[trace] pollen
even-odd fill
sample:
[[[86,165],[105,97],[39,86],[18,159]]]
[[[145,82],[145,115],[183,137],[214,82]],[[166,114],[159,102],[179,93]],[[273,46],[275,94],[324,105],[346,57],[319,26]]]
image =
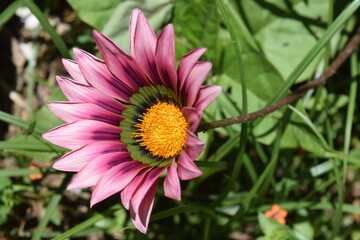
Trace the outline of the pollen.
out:
[[[169,158],[178,155],[185,144],[186,140],[186,129],[188,125],[187,121],[178,107],[173,104],[165,102],[159,102],[146,110],[142,119],[138,119],[140,123],[133,125],[138,129],[132,133],[137,139],[140,145],[144,147],[154,156],[164,158]]]

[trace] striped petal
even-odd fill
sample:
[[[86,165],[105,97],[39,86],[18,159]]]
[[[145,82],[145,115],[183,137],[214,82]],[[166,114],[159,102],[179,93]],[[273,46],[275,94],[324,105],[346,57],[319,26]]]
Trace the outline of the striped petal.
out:
[[[132,41],[130,41],[134,44],[131,50],[131,54],[136,60],[139,65],[149,78],[154,85],[161,84],[161,81],[158,74],[155,61],[155,51],[157,40],[157,38],[153,30],[149,24],[143,13],[139,12],[140,13],[136,14],[137,18]]]
[[[120,140],[120,128],[109,124],[97,121],[91,120],[83,120],[72,123],[64,124],[59,126],[43,134],[43,138],[44,138],[50,142],[59,146],[73,150],[81,147],[90,143],[98,141],[115,141]]]
[[[167,197],[180,201],[181,199],[181,188],[179,178],[175,165],[176,164],[174,160],[168,168],[168,170],[164,183],[164,195]]]
[[[195,132],[199,125],[201,121],[202,116],[202,112],[195,108],[191,107],[183,107],[181,110],[184,116],[189,124],[189,129],[190,131]]]
[[[126,148],[124,144],[118,141],[100,141],[98,142],[94,142],[90,144],[84,146],[76,150],[70,152],[66,154],[59,159],[53,164],[53,168],[59,170],[73,172],[77,172],[81,170],[86,164],[97,157],[108,153],[120,151]]]
[[[181,92],[183,90],[184,84],[190,73],[196,63],[200,58],[206,50],[205,48],[198,48],[200,49],[195,49],[191,51],[181,58],[178,68],[178,77],[179,85],[178,87]]]
[[[140,10],[136,8],[136,9],[133,10],[131,16],[130,15],[129,32],[130,48],[130,52],[131,56],[135,56],[135,36],[135,32],[136,30],[138,17],[141,12]]]
[[[80,70],[78,65],[75,61],[67,59],[63,59],[62,62],[65,68],[68,72],[74,79],[76,82],[85,85],[89,85],[87,81],[85,79]]]
[[[108,123],[112,125],[118,126],[120,121],[125,118],[120,115],[114,113],[96,105],[91,103],[77,102],[53,102],[48,104],[48,108],[56,115],[63,120],[68,123],[80,120],[95,120]]]
[[[63,77],[57,76],[57,80],[60,87],[65,95],[69,101],[76,101],[92,103],[111,111],[119,114],[126,108],[122,104],[109,96],[106,95],[95,88],[91,86],[82,85],[74,82],[70,79]]]
[[[193,106],[198,95],[198,93],[200,89],[200,87],[206,78],[208,74],[212,67],[212,64],[209,62],[200,62],[196,63],[185,82],[185,91],[187,98],[187,106]]]
[[[205,146],[205,142],[204,142],[197,137],[193,132],[186,130],[187,132],[187,139],[185,145],[185,150],[188,156],[193,160],[197,158],[201,153],[203,150]]]
[[[140,186],[141,186],[145,176],[148,174],[147,169],[145,169],[136,176],[121,192],[121,200],[123,204],[124,207],[129,210],[130,202],[132,197]]]
[[[164,28],[159,37],[157,43],[155,54],[155,58],[157,70],[161,79],[163,83],[166,87],[171,88],[177,93],[177,81],[176,64],[175,60],[174,29],[171,23]]]
[[[182,180],[189,180],[200,176],[202,173],[198,168],[194,162],[188,155],[184,150],[179,157],[177,170],[179,178]]]
[[[91,202],[91,207],[95,204],[116,193],[120,191],[127,186],[130,182],[139,172],[141,170],[147,167],[147,165],[141,163],[136,161],[129,161],[120,164],[114,167],[109,170],[100,178],[95,187],[92,193]]]
[[[112,75],[103,61],[88,53],[79,49],[73,49],[75,56],[77,60],[81,71],[86,79],[90,84],[106,94],[118,99],[125,101],[128,101],[129,97],[134,93],[130,91],[129,87],[119,80]]]
[[[210,86],[202,86],[199,91],[198,96],[194,105],[194,107],[200,110],[200,111],[204,111],[210,104],[211,103],[217,98],[221,91],[222,90],[220,86],[212,85]]]
[[[146,196],[146,194],[152,186],[158,179],[161,174],[165,169],[166,168],[160,168],[158,167],[153,169],[148,173],[144,179],[143,184],[138,188],[136,192],[133,196],[130,203],[130,208],[134,213],[135,214],[139,214],[140,206]]]
[[[146,234],[150,218],[151,213],[153,208],[154,200],[156,192],[158,181],[157,179],[150,187],[148,191],[146,193],[139,207],[137,215],[131,207],[130,209],[130,214],[133,222],[136,228],[143,233]]]
[[[73,177],[72,181],[68,185],[67,189],[74,189],[85,188],[95,186],[101,176],[110,169],[114,167],[127,161],[131,161],[130,155],[128,152],[112,152],[99,156],[88,163]]]
[[[97,31],[93,31],[93,35],[96,43],[102,55],[109,70],[119,79],[136,92],[139,87],[143,86],[148,84],[146,77],[138,66],[133,58],[127,54],[117,45],[111,40]]]

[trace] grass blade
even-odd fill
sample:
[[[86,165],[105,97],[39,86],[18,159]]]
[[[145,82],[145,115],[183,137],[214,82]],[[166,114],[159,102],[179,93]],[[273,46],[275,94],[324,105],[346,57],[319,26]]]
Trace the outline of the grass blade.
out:
[[[359,8],[360,4],[360,0],[354,0],[335,20],[324,34],[320,39],[310,50],[300,63],[293,71],[285,82],[283,86],[275,93],[273,99],[267,104],[269,105],[277,101],[283,97],[301,74],[307,67],[312,61],[326,45],[333,36],[340,30],[343,25],[349,18],[353,16],[354,12]]]
[[[0,30],[1,30],[3,25],[14,15],[17,9],[18,8],[23,4],[22,1],[18,0],[20,1],[15,1],[10,4],[7,8],[0,13]]]
[[[65,43],[60,36],[56,33],[55,29],[51,26],[48,20],[41,11],[35,3],[31,0],[22,0],[22,1],[26,7],[27,6],[29,9],[35,16],[39,21],[45,30],[50,36],[51,38],[63,57],[68,59],[72,58],[69,53],[68,49]]]

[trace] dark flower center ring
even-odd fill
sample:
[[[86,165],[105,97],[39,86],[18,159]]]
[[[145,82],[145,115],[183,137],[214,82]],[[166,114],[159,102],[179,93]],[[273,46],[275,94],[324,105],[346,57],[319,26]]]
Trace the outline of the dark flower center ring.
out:
[[[156,86],[147,86],[140,88],[139,93],[133,95],[130,99],[130,104],[126,104],[127,109],[121,114],[126,117],[120,124],[120,128],[124,131],[121,134],[121,140],[127,145],[127,149],[130,153],[132,158],[148,165],[161,167],[169,165],[172,161],[172,158],[180,154],[186,142],[186,130],[188,127],[188,123],[181,111],[181,103],[172,90],[160,85]]]

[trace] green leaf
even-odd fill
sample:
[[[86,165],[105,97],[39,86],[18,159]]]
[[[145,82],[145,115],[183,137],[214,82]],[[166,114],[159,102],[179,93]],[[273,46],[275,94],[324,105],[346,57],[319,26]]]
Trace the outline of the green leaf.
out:
[[[24,155],[29,157],[36,158],[43,161],[50,161],[55,157],[68,150],[57,146],[50,143],[40,137],[38,137],[31,135],[26,136],[24,135],[16,135],[11,139],[7,141],[0,141],[0,149],[2,149],[14,153]]]
[[[217,53],[218,50],[217,45],[219,25],[219,18],[215,1],[211,0],[202,0],[194,1],[180,0],[175,2],[174,7],[173,20],[175,32],[177,37],[182,39],[190,49],[191,48],[205,47],[208,49],[206,56],[214,63],[219,60]]]
[[[12,18],[15,13],[17,9],[18,8],[23,4],[22,1],[14,1],[4,9],[0,14],[0,30],[1,30],[3,25],[7,23],[6,22]]]
[[[310,222],[306,221],[307,222],[303,222],[294,224],[294,228],[295,234],[300,234],[304,237],[302,239],[312,240],[314,237],[314,229]]]
[[[71,7],[76,11],[79,16],[81,20],[98,30],[102,30],[111,15],[118,5],[125,0],[104,1],[92,0],[67,0]]]
[[[263,214],[262,213],[258,213],[258,219],[260,226],[262,230],[265,234],[265,237],[259,238],[257,239],[268,240],[274,240],[272,239],[281,240],[298,240],[298,239],[295,234],[287,225],[283,225],[272,219],[268,218]]]
[[[327,25],[328,17],[329,1],[316,0],[300,1],[302,0],[284,1],[271,0],[269,1],[241,1],[241,6],[243,9],[244,17],[262,50],[271,63],[279,70],[284,78],[288,78],[293,71],[308,52],[311,47],[315,45],[318,40],[325,32]],[[331,45],[331,52],[333,56],[343,45],[347,35],[338,33],[332,38]],[[307,69],[301,72],[300,80],[306,79],[312,76],[318,63],[323,58],[319,54]],[[348,30],[351,32],[355,25],[349,22]]]
[[[109,37],[125,50],[129,50],[129,36],[128,32],[129,26],[129,21],[133,8],[140,8],[147,18],[154,31],[157,32],[163,24],[169,20],[172,8],[171,2],[164,0],[160,0],[152,1],[148,0],[143,3],[140,3],[136,1],[124,1],[116,6],[111,14],[107,16],[107,20],[102,30],[105,35]]]
[[[6,177],[0,176],[0,191],[7,187],[11,185],[11,183],[12,183],[10,179]]]

